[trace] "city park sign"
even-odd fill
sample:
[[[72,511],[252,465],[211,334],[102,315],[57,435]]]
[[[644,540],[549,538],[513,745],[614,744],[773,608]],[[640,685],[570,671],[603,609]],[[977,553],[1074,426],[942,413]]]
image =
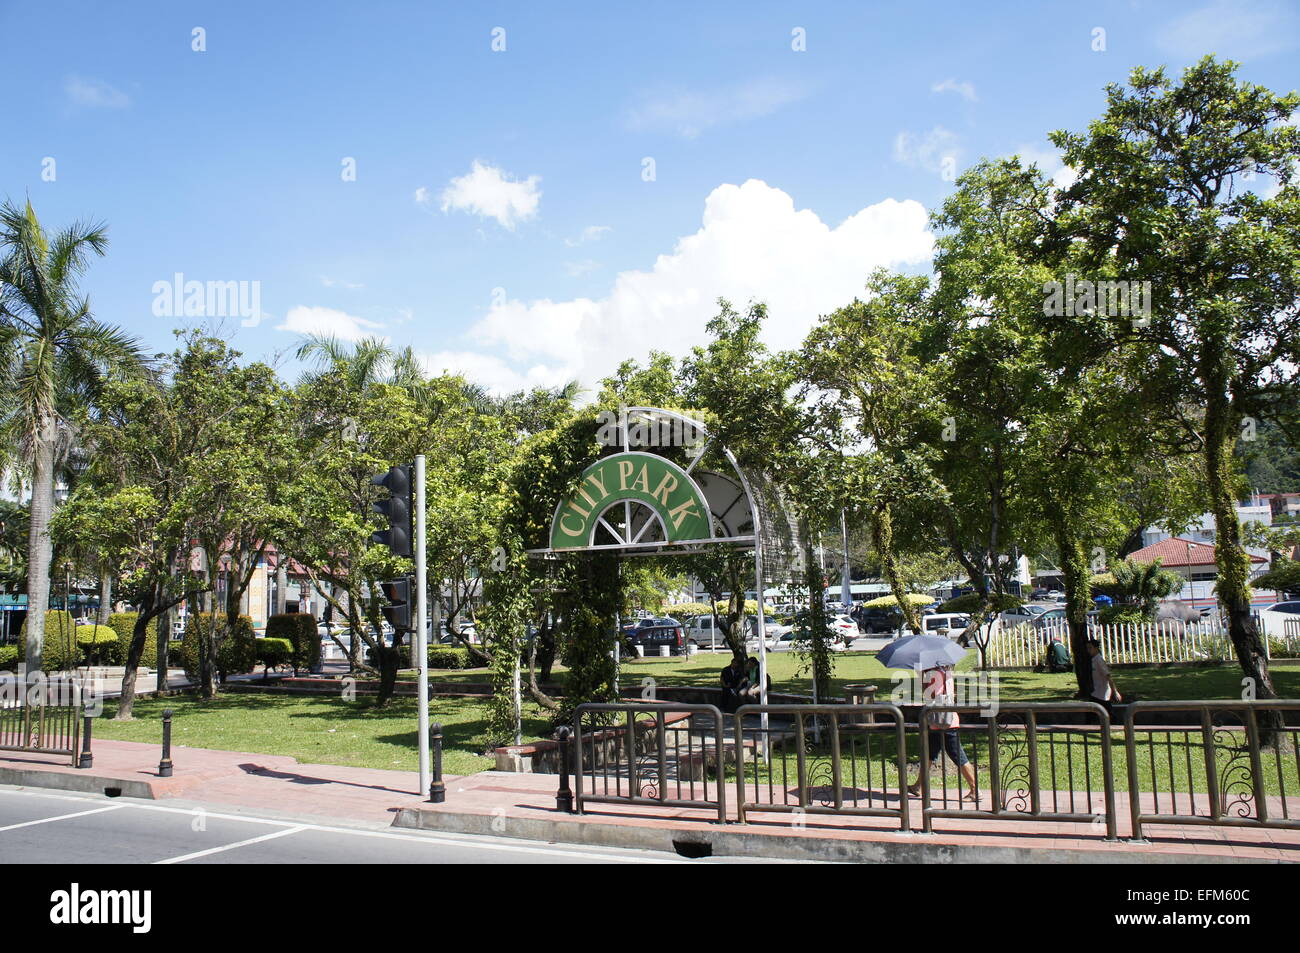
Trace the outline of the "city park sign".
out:
[[[556,507],[549,540],[553,551],[593,548],[604,545],[612,548],[655,547],[714,541],[714,533],[708,502],[700,487],[685,469],[666,458],[646,452],[635,451],[613,454],[590,465],[582,474],[576,489]]]

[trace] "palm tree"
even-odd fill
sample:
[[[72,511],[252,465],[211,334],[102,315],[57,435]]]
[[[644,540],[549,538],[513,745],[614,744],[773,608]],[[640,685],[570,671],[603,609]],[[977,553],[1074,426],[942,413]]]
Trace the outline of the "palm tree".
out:
[[[137,343],[119,329],[94,319],[88,298],[79,293],[78,282],[93,255],[104,255],[107,239],[105,226],[78,222],[52,236],[43,228],[29,201],[21,208],[7,202],[0,209],[0,370],[0,392],[8,396],[0,410],[5,458],[0,463],[29,469],[31,494],[28,541],[28,613],[26,655],[29,671],[39,671],[49,590],[52,546],[48,530],[54,507],[56,469],[73,443],[72,415],[92,404],[106,373],[130,373],[144,365]]]

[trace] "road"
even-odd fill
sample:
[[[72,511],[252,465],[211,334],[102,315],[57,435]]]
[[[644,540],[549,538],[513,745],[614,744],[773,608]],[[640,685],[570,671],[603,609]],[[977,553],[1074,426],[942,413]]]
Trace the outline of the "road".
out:
[[[151,801],[0,786],[0,864],[278,864],[282,863],[413,864],[558,864],[763,862],[756,858],[707,858],[690,860],[665,852],[554,844],[514,839],[400,830],[379,826],[329,825],[281,816],[259,816],[232,811],[229,806],[177,800]]]

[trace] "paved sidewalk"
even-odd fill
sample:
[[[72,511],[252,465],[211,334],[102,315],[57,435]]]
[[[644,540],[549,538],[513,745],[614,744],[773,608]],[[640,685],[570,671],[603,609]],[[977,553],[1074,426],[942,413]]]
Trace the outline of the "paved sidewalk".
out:
[[[0,752],[0,783],[98,793],[117,793],[124,796],[154,799],[180,798],[324,819],[389,823],[400,807],[419,804],[417,773],[410,772],[301,763],[292,757],[174,746],[172,752],[174,771],[172,778],[157,777],[160,745],[97,739],[93,743],[94,765],[88,769],[73,768],[66,757],[19,752]]]

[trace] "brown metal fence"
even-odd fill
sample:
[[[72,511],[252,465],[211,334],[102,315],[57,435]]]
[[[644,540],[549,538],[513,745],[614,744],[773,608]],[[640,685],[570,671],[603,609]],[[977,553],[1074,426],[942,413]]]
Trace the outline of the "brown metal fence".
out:
[[[0,702],[0,750],[21,751],[69,756],[72,766],[78,766],[80,734],[83,715],[81,687],[71,682],[43,681],[30,685],[15,681],[10,683],[15,690]]]
[[[864,705],[794,705],[742,706],[734,715],[733,741],[735,750],[737,811],[739,822],[745,823],[746,811],[896,817],[901,830],[910,830],[907,798],[899,793],[897,780],[905,771],[907,747],[903,712],[893,704]]]
[[[573,735],[574,771],[574,805],[579,814],[587,803],[610,803],[698,808],[716,812],[720,823],[726,821],[725,784],[722,779],[724,760],[722,714],[716,706],[650,703],[582,704],[575,711]]]
[[[917,782],[922,800],[922,830],[931,831],[933,818],[980,818],[994,820],[1050,820],[1103,825],[1107,839],[1116,839],[1115,791],[1110,720],[1104,708],[1091,702],[1065,703],[1002,703],[987,709],[965,706],[930,705],[922,709],[921,724],[930,725],[928,715],[955,711],[961,720],[955,736],[961,743],[961,752],[968,758],[974,781],[974,797],[970,796],[967,780],[948,756],[934,746],[944,744],[942,734],[918,729],[921,745]]]
[[[1109,840],[1118,837],[1118,800],[1126,795],[1134,839],[1142,839],[1144,828],[1155,823],[1300,829],[1300,701],[1134,702],[1123,725],[1113,725],[1104,707],[1089,702],[1002,703],[986,707],[933,705],[917,708],[918,723],[908,723],[897,705],[749,705],[727,718],[715,706],[641,703],[579,705],[564,762],[574,765],[576,801],[569,796],[566,766],[557,803],[577,806],[599,802],[698,808],[728,822],[726,787],[734,784],[737,820],[744,824],[752,813],[840,815],[892,819],[901,831],[914,829],[909,796],[920,796],[920,830],[930,832],[936,819],[1089,823]],[[961,724],[954,730],[971,773],[965,774],[947,750],[952,742],[940,731],[922,730],[935,714],[957,712]],[[1116,778],[1114,748],[1123,744],[1128,769]]]
[[[1145,825],[1164,824],[1300,829],[1300,701],[1138,702],[1129,706],[1124,724],[1133,839],[1141,839]],[[1158,723],[1149,717],[1155,713],[1167,716]]]

